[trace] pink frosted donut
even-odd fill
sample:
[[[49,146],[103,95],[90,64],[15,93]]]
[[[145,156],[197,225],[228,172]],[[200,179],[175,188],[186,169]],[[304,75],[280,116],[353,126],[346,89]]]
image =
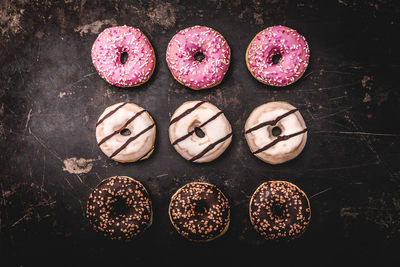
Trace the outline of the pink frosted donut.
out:
[[[137,86],[146,82],[153,73],[155,65],[155,57],[153,49],[146,36],[137,28],[125,26],[106,28],[97,38],[93,45],[91,54],[93,63],[100,76],[110,84],[121,87],[130,87]],[[123,60],[127,58],[125,63]]]
[[[310,53],[308,45],[304,37],[294,30],[284,26],[274,26],[265,29],[256,35],[249,45],[246,52],[246,63],[249,70],[253,76],[259,81],[265,84],[273,86],[286,86],[298,80],[303,74],[308,66]]]
[[[172,38],[168,46],[166,56],[167,63],[170,70],[175,79],[180,83],[195,90],[206,89],[217,85],[221,82],[227,71],[230,63],[230,47],[222,35],[213,29],[202,26],[194,26],[180,31]]]

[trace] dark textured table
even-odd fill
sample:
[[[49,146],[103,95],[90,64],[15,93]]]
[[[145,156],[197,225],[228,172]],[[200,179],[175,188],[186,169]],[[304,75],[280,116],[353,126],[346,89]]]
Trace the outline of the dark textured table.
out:
[[[210,264],[216,262],[252,267],[257,262],[267,266],[272,263],[292,263],[325,266],[333,263],[342,265],[377,263],[379,267],[399,264],[398,250],[400,243],[400,128],[398,79],[400,74],[399,1],[371,0],[305,1],[157,1],[51,1],[1,0],[0,5],[0,121],[1,160],[0,171],[0,266],[48,264],[54,265],[94,263],[119,265],[125,263],[136,266],[147,264]],[[154,222],[151,228],[137,240],[127,244],[106,240],[93,231],[84,216],[86,200],[92,189],[103,179],[115,175],[128,175],[141,181],[150,191],[154,208]],[[184,87],[172,78],[165,61],[165,52],[169,41],[178,30],[197,24],[209,26],[223,34],[232,49],[232,61],[226,77],[218,87],[198,92]],[[149,82],[139,87],[123,89],[109,85],[98,76],[91,62],[90,51],[97,34],[107,27],[124,24],[138,27],[147,35],[155,50],[158,64]],[[254,107],[273,100],[287,101],[300,109],[309,129],[307,145],[301,155],[293,161],[277,166],[268,165],[251,155],[243,135],[244,122]],[[248,216],[248,199],[260,183],[273,179],[285,179],[298,185],[309,195],[312,209],[312,220],[309,229],[300,239],[287,243],[276,243],[263,240],[251,227]],[[208,100],[223,110],[233,126],[233,141],[225,153],[211,164],[194,164],[186,161],[175,152],[168,139],[169,115],[186,100]],[[249,42],[261,29],[278,24],[292,27],[307,38],[311,52],[310,64],[304,76],[294,84],[283,88],[272,88],[257,82],[249,73],[245,65],[244,55]],[[176,233],[169,220],[167,212],[170,197],[180,187],[190,181],[207,181],[219,186],[231,202],[231,226],[224,236],[210,243],[190,243]],[[158,125],[155,152],[147,161],[131,164],[121,164],[108,159],[98,148],[95,138],[95,123],[105,107],[121,101],[134,102],[149,110]]]

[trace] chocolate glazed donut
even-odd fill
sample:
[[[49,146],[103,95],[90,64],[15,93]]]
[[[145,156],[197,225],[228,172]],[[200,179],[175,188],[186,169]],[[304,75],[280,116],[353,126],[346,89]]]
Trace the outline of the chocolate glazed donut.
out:
[[[177,231],[183,236],[192,241],[211,241],[223,235],[228,229],[230,221],[230,209],[228,201],[224,194],[215,186],[211,184],[199,182],[193,182],[182,187],[172,196],[169,208],[169,214],[171,222]]]
[[[144,186],[139,182],[127,176],[115,176],[103,180],[93,191],[90,195],[87,204],[86,215],[95,230],[112,239],[129,241],[147,229],[152,223],[152,204],[148,193]]]
[[[309,201],[305,193],[292,183],[284,181],[270,181],[264,183],[258,187],[251,198],[249,207],[250,219],[254,227],[264,238],[272,240],[277,240],[284,239],[289,240],[301,236],[309,224],[311,217],[311,211]]]

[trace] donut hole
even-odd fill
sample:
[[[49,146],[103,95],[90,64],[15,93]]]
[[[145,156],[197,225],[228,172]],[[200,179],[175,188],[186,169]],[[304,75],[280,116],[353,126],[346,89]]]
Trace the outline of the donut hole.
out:
[[[131,135],[131,131],[127,128],[123,129],[120,131],[120,134],[124,136],[128,136]]]
[[[194,210],[195,215],[201,216],[207,213],[208,209],[208,206],[206,202],[204,201],[197,201],[194,205],[193,212]]]
[[[120,60],[121,64],[125,64],[127,61],[129,56],[127,52],[122,52],[120,56]]]
[[[201,52],[200,51],[194,54],[194,59],[199,62],[201,62],[205,59],[205,55]]]
[[[195,127],[194,130],[194,131],[197,137],[198,136],[199,138],[203,138],[205,135],[205,134],[199,127]]]
[[[276,126],[274,127],[273,127],[271,131],[273,136],[275,137],[279,136],[282,132],[281,128],[277,126]]]
[[[279,219],[283,219],[286,214],[286,210],[283,205],[278,204],[274,204],[276,205],[273,205],[271,209],[272,209],[272,212],[273,216],[279,218]]]
[[[282,57],[282,55],[278,53],[279,54],[275,54],[273,55],[271,60],[273,65],[275,65],[279,63]]]
[[[110,215],[113,217],[121,217],[127,214],[129,209],[129,208],[124,198],[120,196],[116,196],[114,202],[110,203]]]

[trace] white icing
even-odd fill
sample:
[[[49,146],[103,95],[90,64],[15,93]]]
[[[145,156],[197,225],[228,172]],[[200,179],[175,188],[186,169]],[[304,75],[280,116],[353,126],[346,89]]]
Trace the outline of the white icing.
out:
[[[174,146],[178,153],[187,160],[189,160],[199,154],[211,144],[230,134],[232,131],[231,125],[224,115],[225,114],[221,114],[201,128],[205,135],[204,137],[200,138],[195,133],[175,145]],[[171,125],[169,129],[170,140],[172,144],[176,140],[185,135],[190,131],[207,121],[221,111],[211,103],[205,102],[190,113]],[[232,137],[229,138],[218,144],[211,150],[202,157],[193,162],[209,162],[220,156],[229,145],[231,141]],[[175,112],[171,119],[172,120],[200,102],[201,101],[189,101],[181,105]]]
[[[125,148],[112,158],[117,161],[128,162],[133,162],[139,160],[149,152],[150,152],[154,145],[156,132],[155,126],[147,131],[131,142]],[[135,104],[127,103],[113,114],[96,127],[96,137],[98,144],[103,138],[122,128],[126,122],[143,109]],[[127,136],[117,133],[105,142],[100,145],[101,150],[109,157],[132,137],[135,136],[154,123],[151,117],[147,112],[143,112],[130,123],[126,128],[130,130],[131,134]],[[122,104],[123,103],[119,103],[106,108],[105,110],[98,120],[99,121],[107,114]]]
[[[277,125],[281,130],[280,136],[289,135],[302,131],[306,128],[305,123],[300,113],[297,111],[282,119],[275,125],[269,125],[265,126],[246,134],[246,139],[252,152],[256,151],[261,148],[274,141],[277,137],[272,135],[272,129]],[[272,163],[281,163],[291,159],[298,155],[300,153],[304,146],[307,135],[307,133],[302,133],[287,140],[281,141],[262,152],[255,154],[265,161]],[[286,102],[270,102],[256,108],[250,115],[245,126],[245,131],[246,131],[261,123],[274,120],[278,117],[291,110],[296,108]]]

